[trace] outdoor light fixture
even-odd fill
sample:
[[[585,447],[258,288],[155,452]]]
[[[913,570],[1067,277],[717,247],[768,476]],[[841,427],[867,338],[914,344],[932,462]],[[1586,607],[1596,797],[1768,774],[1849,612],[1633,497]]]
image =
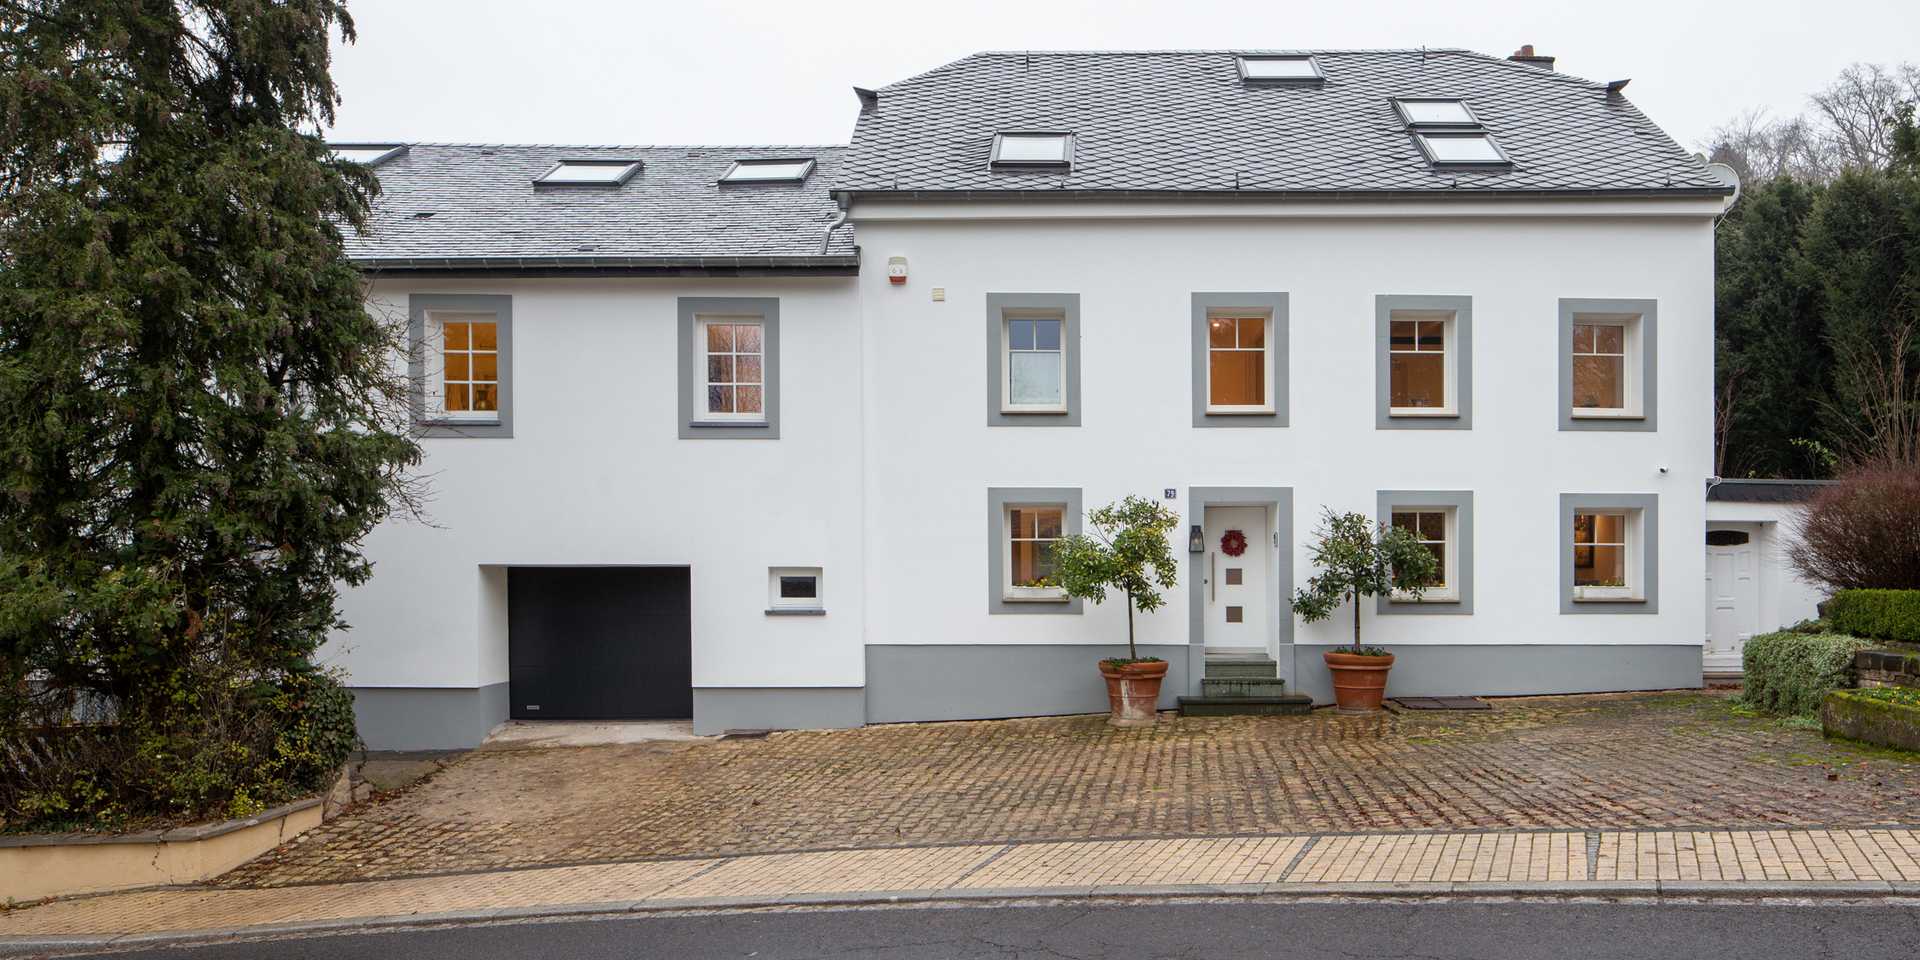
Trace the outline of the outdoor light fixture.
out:
[[[1205,537],[1203,529],[1200,525],[1192,525],[1190,529],[1189,548],[1190,553],[1197,554],[1205,552]]]

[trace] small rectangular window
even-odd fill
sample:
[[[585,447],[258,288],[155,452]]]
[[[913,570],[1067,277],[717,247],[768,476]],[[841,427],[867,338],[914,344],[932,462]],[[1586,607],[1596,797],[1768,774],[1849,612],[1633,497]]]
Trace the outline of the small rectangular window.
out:
[[[1592,411],[1620,411],[1626,408],[1626,329],[1623,323],[1586,323],[1576,322],[1573,329],[1573,406]]]
[[[996,133],[990,164],[996,167],[1065,167],[1071,164],[1073,157],[1073,136],[1068,133],[1044,132]]]
[[[1012,505],[1006,508],[1005,525],[1007,557],[1006,600],[1062,600],[1066,596],[1059,584],[1053,556],[1053,545],[1063,536],[1065,507],[1059,504]]]
[[[1245,56],[1237,58],[1241,78],[1246,81],[1317,82],[1324,78],[1316,60],[1310,56]]]
[[[500,410],[500,385],[498,323],[494,314],[429,311],[427,315],[429,332],[439,364],[430,395],[432,407],[428,412],[437,419],[486,422],[499,420]]]
[[[1421,132],[1417,136],[1432,163],[1439,164],[1504,164],[1509,161],[1486,133],[1441,134]]]
[[[1456,99],[1396,99],[1395,104],[1403,119],[1410,127],[1477,127],[1480,123],[1463,101]]]
[[[1389,404],[1392,415],[1412,415],[1448,413],[1454,406],[1449,362],[1452,320],[1451,314],[1414,311],[1393,311],[1389,328]]]
[[[763,326],[757,317],[698,317],[696,333],[705,380],[704,404],[701,419],[763,421],[765,380]]]
[[[627,159],[561,160],[534,181],[538,185],[615,186],[626,183],[641,167],[640,161]]]
[[[1208,413],[1267,412],[1272,411],[1271,381],[1270,316],[1221,314],[1208,316],[1208,408]]]
[[[1438,565],[1437,575],[1422,592],[1421,600],[1445,600],[1457,596],[1451,588],[1449,577],[1452,553],[1450,529],[1454,524],[1452,508],[1406,508],[1394,510],[1391,515],[1391,526],[1407,531],[1432,553]],[[1411,594],[1396,599],[1411,600]]]
[[[769,159],[737,160],[721,179],[721,183],[748,183],[801,182],[811,173],[816,161],[807,158],[797,159]]]
[[[1008,310],[1004,312],[1003,356],[1005,375],[1003,412],[1058,412],[1065,409],[1065,388],[1064,314],[1050,312]]]
[[[1633,599],[1638,595],[1632,554],[1634,512],[1629,510],[1576,510],[1573,516],[1573,581],[1576,600]]]
[[[797,567],[781,568],[776,567],[769,570],[769,613],[819,611],[823,608],[821,567]]]

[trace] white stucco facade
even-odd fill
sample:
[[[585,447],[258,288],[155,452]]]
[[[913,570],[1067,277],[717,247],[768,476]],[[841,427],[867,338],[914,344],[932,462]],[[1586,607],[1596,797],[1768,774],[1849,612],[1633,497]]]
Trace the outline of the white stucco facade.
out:
[[[348,673],[373,727],[427,730],[379,746],[430,746],[449,737],[430,693],[479,695],[460,709],[467,730],[502,718],[508,667],[506,570],[515,567],[661,566],[689,568],[694,717],[701,730],[1067,712],[1099,703],[1094,661],[1125,641],[1125,612],[1114,602],[1056,616],[994,611],[987,570],[996,542],[987,504],[993,490],[1074,489],[1087,509],[1130,495],[1166,496],[1188,525],[1206,522],[1194,491],[1261,490],[1268,524],[1252,540],[1278,599],[1311,575],[1308,541],[1323,507],[1375,514],[1383,491],[1442,491],[1470,496],[1472,604],[1428,616],[1364,609],[1364,639],[1403,656],[1393,681],[1400,693],[1535,693],[1698,684],[1706,601],[1700,531],[1714,518],[1700,493],[1711,471],[1712,215],[1719,202],[1273,205],[945,204],[855,200],[851,211],[863,258],[858,277],[383,279],[372,284],[373,308],[403,316],[412,295],[485,294],[512,298],[512,437],[426,437],[427,520],[386,523],[367,544],[376,575],[342,601],[351,629],[327,650]],[[682,437],[678,431],[677,305],[681,297],[776,297],[781,325],[779,437]],[[1557,401],[1558,304],[1569,297],[1658,303],[1655,430],[1563,431]],[[1376,420],[1377,296],[1456,296],[1472,303],[1469,429],[1382,429]],[[1196,427],[1192,421],[1194,293],[1285,293],[1288,350],[1274,381],[1288,400],[1284,427]],[[988,425],[988,296],[1028,292],[1077,295],[1078,425]],[[1567,609],[1561,577],[1561,497],[1570,493],[1654,498],[1648,604]],[[1178,663],[1167,700],[1197,688],[1202,635],[1182,525],[1182,584],[1137,625],[1139,642]],[[1301,624],[1280,599],[1258,630],[1292,686],[1326,700],[1318,651],[1351,638],[1350,607],[1329,623]],[[769,568],[820,567],[826,615],[778,618],[766,612]],[[1774,613],[1807,605],[1785,588],[1770,591]],[[891,257],[907,258],[907,282],[888,282]]]

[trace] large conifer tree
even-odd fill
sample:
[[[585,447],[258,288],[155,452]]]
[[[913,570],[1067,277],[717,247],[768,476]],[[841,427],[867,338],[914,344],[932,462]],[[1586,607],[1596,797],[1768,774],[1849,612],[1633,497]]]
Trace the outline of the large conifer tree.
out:
[[[364,309],[362,280],[344,255],[340,229],[364,224],[376,183],[368,171],[334,160],[318,135],[338,100],[328,69],[332,33],[351,39],[352,23],[337,0],[0,0],[0,674],[11,736],[91,706],[114,721],[111,770],[94,776],[69,764],[39,781],[11,783],[2,799],[10,819],[244,809],[298,784],[339,750],[342,692],[314,681],[313,652],[337,624],[336,587],[369,575],[358,542],[407,495],[406,471],[419,457],[404,421],[396,326]],[[331,712],[327,732],[300,728],[321,705]]]

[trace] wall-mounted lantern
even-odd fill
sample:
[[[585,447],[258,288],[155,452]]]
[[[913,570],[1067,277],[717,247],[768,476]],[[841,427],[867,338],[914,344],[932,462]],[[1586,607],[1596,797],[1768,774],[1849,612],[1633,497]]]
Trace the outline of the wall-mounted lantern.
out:
[[[1190,529],[1189,548],[1190,553],[1196,554],[1205,553],[1205,535],[1201,525],[1192,525]]]

